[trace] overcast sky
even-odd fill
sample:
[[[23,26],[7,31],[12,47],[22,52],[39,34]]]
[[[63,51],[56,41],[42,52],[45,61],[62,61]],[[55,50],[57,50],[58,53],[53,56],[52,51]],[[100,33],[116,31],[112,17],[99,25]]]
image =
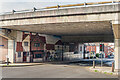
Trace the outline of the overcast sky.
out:
[[[40,8],[50,6],[59,5],[72,4],[76,4],[86,2],[95,2],[108,1],[112,1],[110,0],[0,0],[0,6],[1,10],[0,8],[0,13],[5,12],[9,12],[13,10],[13,9],[16,10],[17,10],[32,9],[33,7]]]

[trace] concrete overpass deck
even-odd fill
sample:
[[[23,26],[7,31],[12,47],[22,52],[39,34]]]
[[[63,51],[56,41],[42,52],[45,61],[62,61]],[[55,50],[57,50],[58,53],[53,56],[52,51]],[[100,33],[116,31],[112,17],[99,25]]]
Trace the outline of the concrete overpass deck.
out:
[[[70,36],[74,36],[74,40],[76,35],[76,40],[81,38],[78,38],[78,36],[84,38],[85,36],[90,38],[80,40],[83,41],[94,41],[95,37],[97,37],[96,40],[97,41],[102,41],[104,39],[103,41],[111,42],[113,42],[114,36],[113,30],[112,23],[118,20],[118,16],[120,11],[119,8],[120,5],[118,4],[111,4],[113,5],[108,5],[83,7],[73,8],[57,9],[44,11],[40,11],[23,13],[18,13],[5,15],[1,15],[0,18],[0,27],[10,29],[24,31],[35,32],[43,34],[58,35],[63,36],[65,42],[67,37],[68,39]],[[94,37],[93,40],[90,37]],[[72,39],[71,41],[73,41]]]

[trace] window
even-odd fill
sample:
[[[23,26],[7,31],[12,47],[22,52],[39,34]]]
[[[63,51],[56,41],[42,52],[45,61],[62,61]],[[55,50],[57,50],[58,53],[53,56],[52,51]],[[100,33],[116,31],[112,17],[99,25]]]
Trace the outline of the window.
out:
[[[82,51],[82,46],[80,46],[80,51]]]
[[[21,57],[21,52],[18,52],[18,57]]]
[[[29,52],[27,52],[27,56],[29,56]]]
[[[66,45],[64,47],[66,50]]]
[[[59,50],[59,46],[57,46],[58,48]]]
[[[40,47],[40,43],[34,43],[35,48],[36,47]]]
[[[95,51],[95,47],[93,45],[93,51]]]
[[[42,54],[35,54],[35,58],[42,58]]]
[[[24,42],[24,46],[28,46],[28,42]]]
[[[75,51],[74,54],[78,54],[78,51]]]

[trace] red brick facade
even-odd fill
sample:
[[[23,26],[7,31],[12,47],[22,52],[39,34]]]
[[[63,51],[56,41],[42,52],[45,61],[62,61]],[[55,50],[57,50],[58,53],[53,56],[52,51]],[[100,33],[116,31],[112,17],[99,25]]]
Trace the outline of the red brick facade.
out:
[[[49,50],[55,50],[55,45],[53,44],[46,44],[46,49]]]
[[[93,52],[97,53],[96,52],[96,46],[87,46],[86,49],[86,51]]]
[[[23,52],[23,49],[22,42],[17,42],[16,51],[17,52]]]
[[[1,56],[2,60],[1,58],[0,61],[1,59],[4,63],[6,59],[6,57],[8,54],[8,39],[5,38],[0,36],[0,40],[3,40],[1,41],[0,42],[0,48],[2,48],[2,54],[1,52],[2,58]]]

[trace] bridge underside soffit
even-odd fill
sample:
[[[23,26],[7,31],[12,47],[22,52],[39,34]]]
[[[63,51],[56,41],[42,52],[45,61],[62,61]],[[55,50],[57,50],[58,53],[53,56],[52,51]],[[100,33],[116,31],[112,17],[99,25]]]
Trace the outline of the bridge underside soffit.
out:
[[[5,28],[17,30],[24,31],[37,32],[43,34],[59,35],[64,35],[62,36],[70,35],[68,36],[75,35],[92,35],[92,34],[96,35],[94,34],[99,35],[103,35],[101,34],[105,35],[109,35],[113,34],[112,27],[111,28],[111,23],[108,21],[102,21],[98,22],[99,21],[95,22],[73,22],[61,23],[57,23],[43,24],[39,24],[31,25],[33,24],[29,25],[19,25],[9,26],[5,27],[5,26],[1,28]]]
[[[14,26],[7,26],[7,27],[5,26],[1,28],[8,28],[8,29],[20,30],[21,31],[37,32],[37,33],[41,33],[41,34],[59,35],[64,37],[64,41],[66,41],[66,38],[65,38],[66,36],[77,36],[77,38],[74,38],[74,39],[78,39],[78,36],[84,37],[83,39],[86,40],[85,38],[86,35],[87,37],[94,37],[94,38],[97,36],[97,38],[95,39],[96,42],[98,37],[99,38],[100,37],[101,39],[98,39],[98,40],[100,40],[104,38],[104,40],[107,40],[107,41],[113,41],[114,38],[113,38],[113,30],[112,30],[112,26],[111,23],[109,21],[96,21],[96,22],[66,22],[66,23],[34,24],[34,25],[33,24],[30,24],[30,25],[14,25]],[[91,39],[91,38],[88,38],[88,39]],[[111,39],[111,40],[108,40],[108,39]],[[107,39],[105,39],[105,38],[107,38]],[[83,41],[82,39],[81,41]],[[92,39],[94,40],[93,38]],[[73,40],[70,40],[73,41]],[[107,37],[106,37],[107,36]],[[69,39],[69,38],[68,38]]]

